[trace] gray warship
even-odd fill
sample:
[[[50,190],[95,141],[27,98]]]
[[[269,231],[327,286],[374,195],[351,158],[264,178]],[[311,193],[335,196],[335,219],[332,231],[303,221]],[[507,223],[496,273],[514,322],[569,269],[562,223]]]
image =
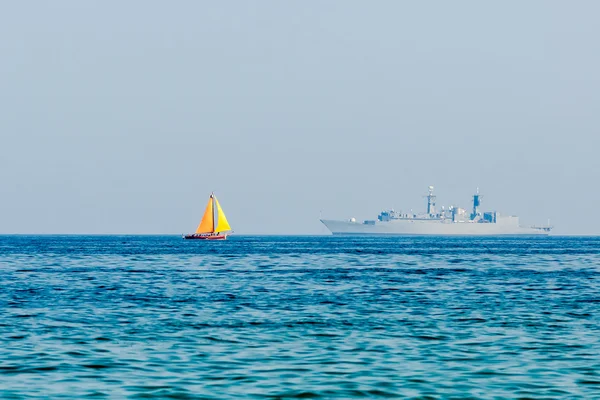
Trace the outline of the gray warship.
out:
[[[366,220],[362,222],[358,222],[353,218],[346,220],[319,220],[335,235],[400,235],[415,236],[419,235],[486,236],[528,236],[548,235],[552,229],[551,225],[523,227],[519,225],[519,218],[515,216],[505,216],[495,211],[487,212],[480,212],[481,196],[478,188],[473,197],[472,210],[469,214],[466,209],[454,206],[443,207],[438,211],[436,207],[436,197],[433,193],[434,187],[430,185],[427,197],[427,212],[423,214],[418,214],[398,212],[392,209],[381,212],[376,220]]]

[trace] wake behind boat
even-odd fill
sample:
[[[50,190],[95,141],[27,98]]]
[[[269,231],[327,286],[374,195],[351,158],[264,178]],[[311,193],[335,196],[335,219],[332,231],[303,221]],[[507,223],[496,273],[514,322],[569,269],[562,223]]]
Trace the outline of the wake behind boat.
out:
[[[215,240],[225,240],[228,234],[232,232],[232,230],[218,201],[213,192],[211,194],[202,219],[195,233],[187,235],[184,235],[184,239]]]

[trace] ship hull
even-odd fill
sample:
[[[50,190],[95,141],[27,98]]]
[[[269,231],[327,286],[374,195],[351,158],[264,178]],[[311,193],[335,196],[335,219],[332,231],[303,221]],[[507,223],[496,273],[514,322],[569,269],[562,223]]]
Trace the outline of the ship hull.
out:
[[[184,239],[191,240],[226,240],[227,235],[204,235],[192,234],[190,235],[186,235],[185,234]]]
[[[486,223],[472,223],[468,222],[460,223],[420,220],[396,220],[385,222],[378,221],[371,223],[364,223],[336,220],[320,220],[334,235],[387,235],[410,236],[423,236],[427,235],[440,236],[547,236],[549,232],[541,228],[529,228],[508,224]]]

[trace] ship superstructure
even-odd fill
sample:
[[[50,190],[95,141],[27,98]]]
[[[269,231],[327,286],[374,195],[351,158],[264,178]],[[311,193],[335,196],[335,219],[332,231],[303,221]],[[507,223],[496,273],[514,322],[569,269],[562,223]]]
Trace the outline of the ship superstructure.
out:
[[[455,206],[436,208],[436,199],[433,186],[429,186],[427,198],[427,213],[419,214],[399,212],[392,209],[383,211],[378,215],[377,220],[366,220],[358,223],[354,218],[347,220],[328,220],[322,219],[321,221],[334,235],[341,234],[359,235],[364,234],[397,235],[486,235],[492,236],[499,235],[548,235],[553,227],[549,226],[541,226],[521,227],[517,216],[505,216],[495,211],[483,212],[480,209],[482,197],[478,189],[473,196],[472,209],[470,213],[465,209]]]

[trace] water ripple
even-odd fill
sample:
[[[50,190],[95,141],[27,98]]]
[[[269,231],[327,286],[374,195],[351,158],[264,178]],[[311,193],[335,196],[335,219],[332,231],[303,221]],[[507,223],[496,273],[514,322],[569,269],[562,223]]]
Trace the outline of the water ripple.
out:
[[[239,237],[220,243],[187,242],[172,236],[0,236],[0,343],[0,398],[82,398],[89,397],[202,399],[403,398],[426,399],[455,398],[600,398],[600,238],[552,238],[525,239],[463,238]]]

